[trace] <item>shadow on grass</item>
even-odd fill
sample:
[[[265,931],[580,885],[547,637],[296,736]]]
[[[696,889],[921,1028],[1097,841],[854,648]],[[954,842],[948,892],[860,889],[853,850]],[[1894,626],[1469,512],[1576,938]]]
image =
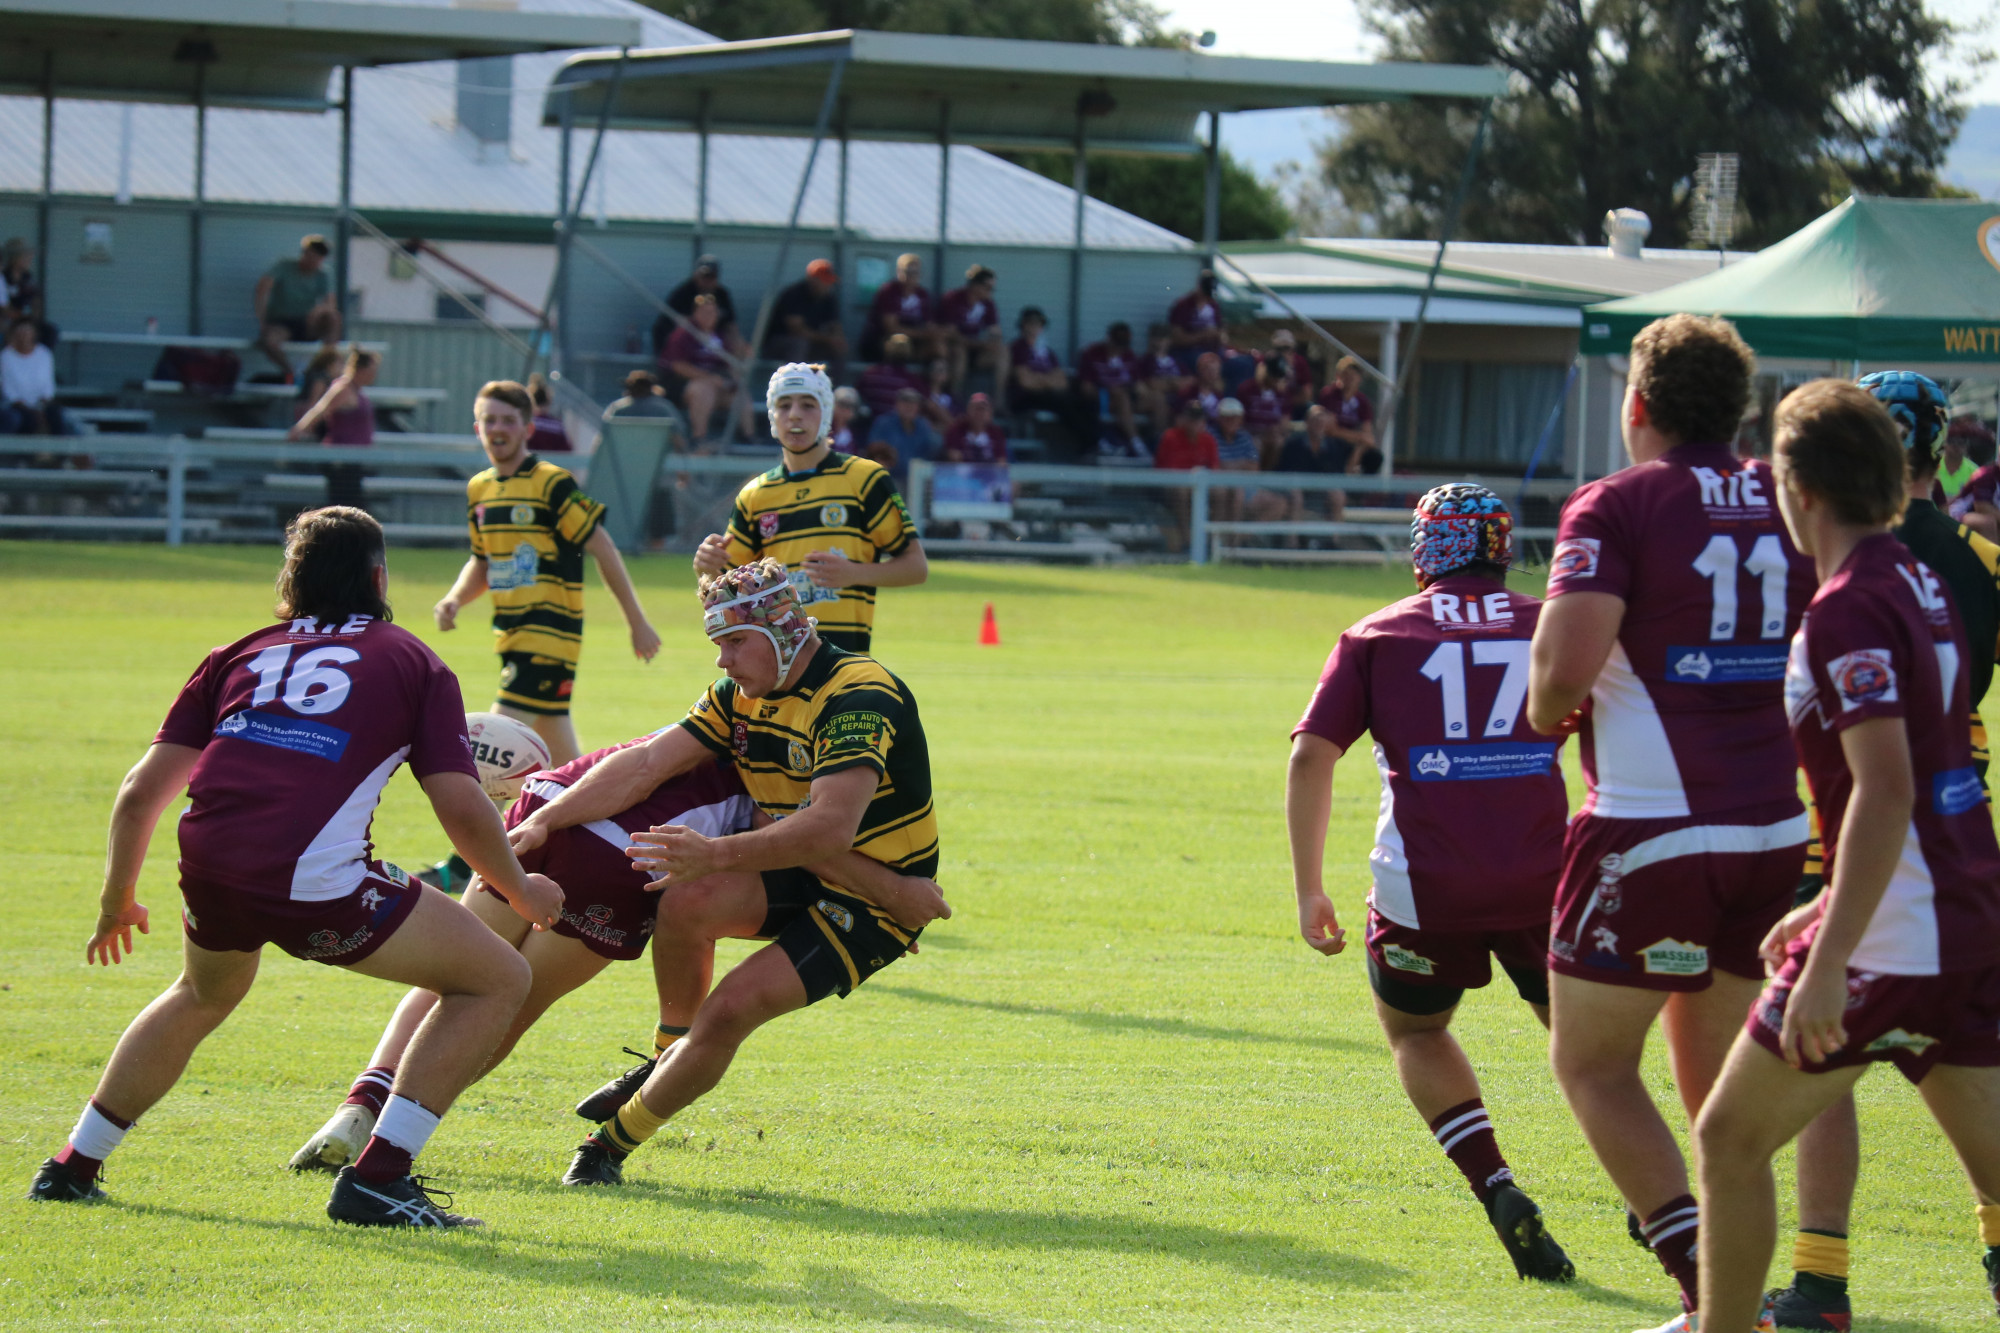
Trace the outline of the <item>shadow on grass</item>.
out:
[[[1113,1012],[1070,1009],[996,1001],[968,999],[905,986],[875,984],[872,990],[923,1003],[982,1010],[1015,1016],[1059,1018],[1093,1030],[1212,1040],[1235,1043],[1297,1046],[1329,1051],[1379,1053],[1380,1045],[1343,1038],[1270,1033],[1209,1025],[1176,1018],[1157,1018]]]

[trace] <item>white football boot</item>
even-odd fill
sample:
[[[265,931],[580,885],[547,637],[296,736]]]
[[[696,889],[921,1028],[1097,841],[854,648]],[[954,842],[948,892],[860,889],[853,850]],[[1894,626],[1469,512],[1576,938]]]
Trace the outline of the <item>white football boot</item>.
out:
[[[342,1104],[331,1118],[291,1157],[289,1165],[291,1170],[336,1172],[357,1158],[371,1136],[377,1117],[364,1105]]]

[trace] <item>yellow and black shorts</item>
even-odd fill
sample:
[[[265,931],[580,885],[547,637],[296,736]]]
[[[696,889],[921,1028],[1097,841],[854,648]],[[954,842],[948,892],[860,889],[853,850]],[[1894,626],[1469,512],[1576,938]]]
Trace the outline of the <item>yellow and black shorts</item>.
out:
[[[499,655],[502,664],[496,700],[501,705],[537,714],[564,715],[570,711],[575,675],[575,665],[555,658],[536,654],[502,651]]]
[[[804,986],[811,1004],[835,994],[845,998],[855,987],[905,953],[914,937],[884,922],[867,901],[827,889],[812,873],[797,868],[762,872],[767,899],[767,915],[757,937],[771,940],[786,952]]]

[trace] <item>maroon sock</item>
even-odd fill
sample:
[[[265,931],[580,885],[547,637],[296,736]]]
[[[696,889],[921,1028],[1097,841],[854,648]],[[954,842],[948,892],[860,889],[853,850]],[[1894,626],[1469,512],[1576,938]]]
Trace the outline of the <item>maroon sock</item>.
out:
[[[85,1114],[72,1134],[71,1140],[83,1135],[94,1146],[100,1146],[95,1140],[102,1139],[102,1150],[107,1151],[131,1128],[133,1122],[114,1114],[94,1097],[88,1101]],[[54,1159],[58,1163],[71,1167],[85,1184],[96,1181],[103,1164],[103,1158],[92,1156],[78,1149],[73,1142],[67,1142]],[[90,1118],[93,1114],[116,1128],[117,1134],[108,1136],[89,1127]]]
[[[103,1164],[103,1159],[90,1157],[79,1152],[72,1146],[66,1144],[56,1155],[54,1159],[57,1163],[70,1167],[81,1180],[87,1184],[95,1181]]]
[[[1475,1098],[1452,1107],[1430,1121],[1430,1127],[1440,1146],[1462,1173],[1479,1201],[1485,1203],[1494,1189],[1513,1180],[1511,1170],[1499,1150],[1490,1119],[1481,1099]]]
[[[412,1155],[407,1151],[377,1135],[371,1135],[363,1151],[354,1164],[354,1169],[359,1177],[372,1183],[386,1184],[409,1174],[412,1167]]]
[[[1697,1308],[1699,1288],[1697,1258],[1698,1228],[1698,1206],[1693,1196],[1685,1194],[1670,1201],[1647,1216],[1642,1224],[1642,1233],[1665,1270],[1680,1286],[1684,1309],[1691,1312]]]
[[[379,1116],[392,1088],[396,1072],[395,1066],[373,1066],[358,1076],[344,1104],[366,1106],[373,1115]]]

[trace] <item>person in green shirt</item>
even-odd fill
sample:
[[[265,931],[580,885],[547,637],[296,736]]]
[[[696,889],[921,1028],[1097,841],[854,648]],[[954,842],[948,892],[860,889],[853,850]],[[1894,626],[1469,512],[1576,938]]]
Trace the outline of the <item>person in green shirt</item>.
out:
[[[330,275],[324,267],[331,248],[324,235],[310,234],[302,238],[298,258],[278,260],[257,282],[253,299],[260,332],[256,345],[276,366],[289,384],[293,370],[286,356],[284,343],[316,340],[332,346],[342,334],[342,321]]]

